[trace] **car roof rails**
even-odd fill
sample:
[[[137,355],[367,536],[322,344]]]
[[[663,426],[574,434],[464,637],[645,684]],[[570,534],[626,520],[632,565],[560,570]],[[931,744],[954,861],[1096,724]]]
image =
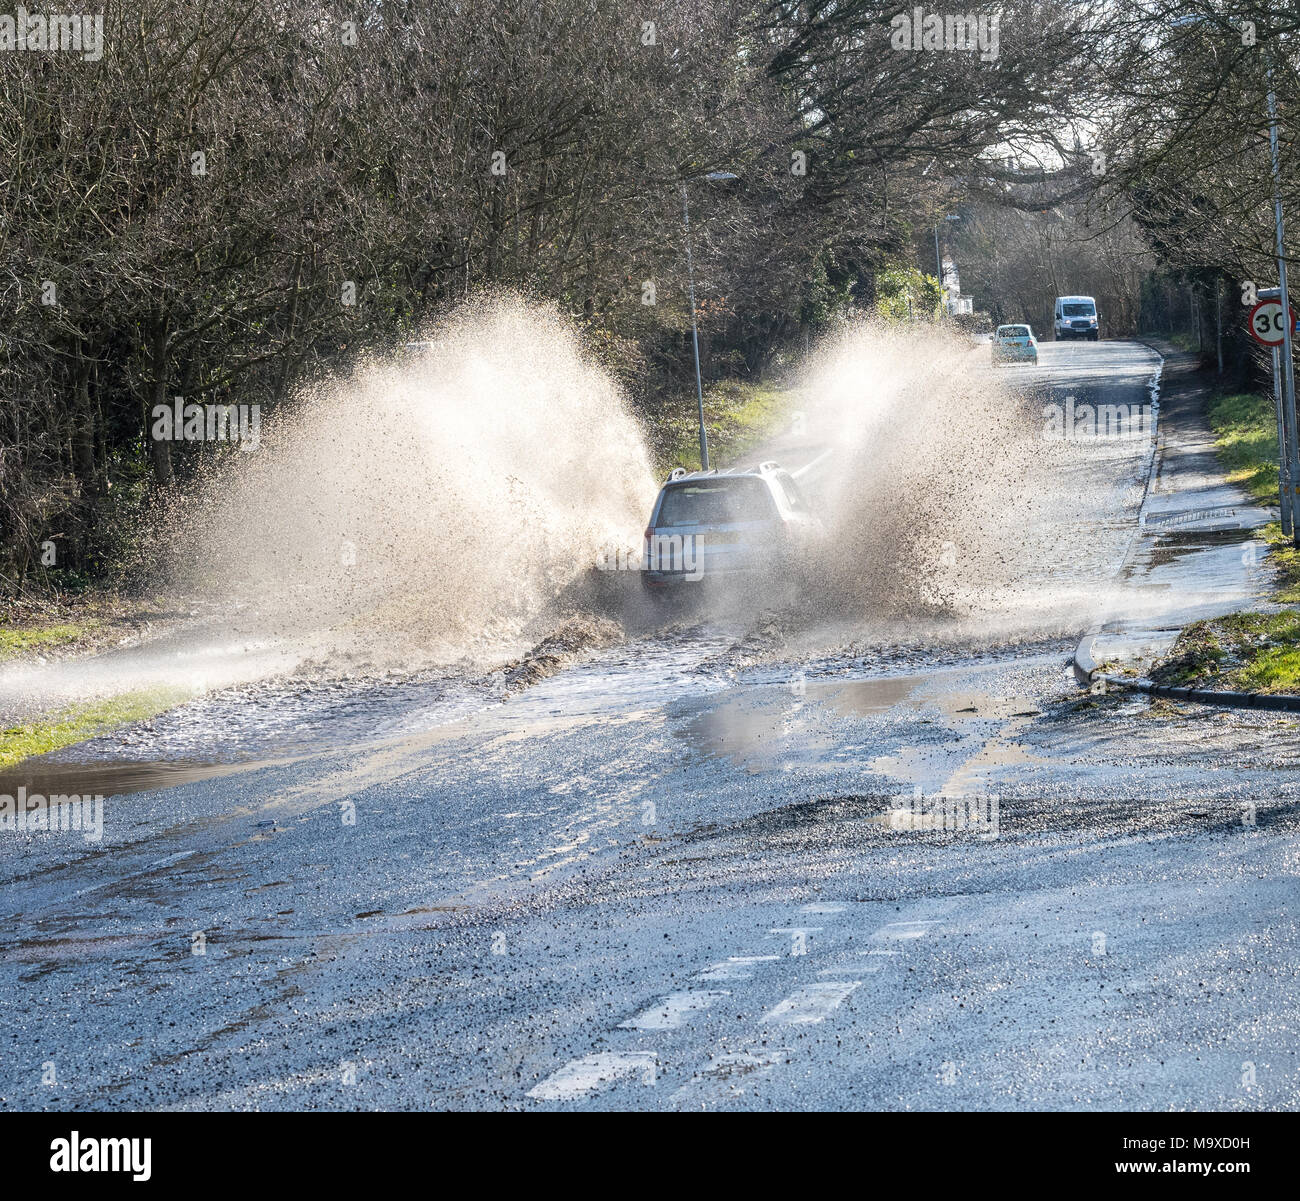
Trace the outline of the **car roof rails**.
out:
[[[734,473],[735,469],[731,468],[720,470],[716,468],[711,468],[707,471],[699,470],[691,471],[681,467],[677,467],[672,470],[665,482],[670,483],[685,479],[698,479]]]

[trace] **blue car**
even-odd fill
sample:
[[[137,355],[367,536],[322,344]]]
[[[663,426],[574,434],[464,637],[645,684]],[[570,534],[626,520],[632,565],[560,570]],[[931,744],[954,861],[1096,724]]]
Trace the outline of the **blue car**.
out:
[[[1038,345],[1030,327],[1022,324],[1000,325],[992,337],[992,360],[994,365],[1011,362],[1027,362],[1037,366],[1038,358]]]

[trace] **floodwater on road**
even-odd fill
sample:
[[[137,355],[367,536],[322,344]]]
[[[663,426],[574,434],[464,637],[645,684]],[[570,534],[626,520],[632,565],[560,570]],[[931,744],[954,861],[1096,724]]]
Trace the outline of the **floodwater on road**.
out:
[[[843,678],[863,689],[895,689],[898,674],[1032,655],[1067,643],[1117,600],[1135,572],[1154,581],[1142,595],[1170,596],[1158,573],[1172,560],[1199,563],[1197,554],[1178,554],[1177,540],[1200,536],[1170,529],[1146,560],[1131,554],[1153,446],[1150,438],[1048,437],[1057,408],[1077,414],[1088,402],[1137,407],[1158,397],[1159,356],[1133,343],[1044,345],[1039,369],[991,369],[980,353],[946,348],[929,370],[897,370],[898,346],[868,329],[826,347],[808,369],[798,435],[779,439],[783,463],[813,469],[800,481],[829,516],[828,559],[794,598],[731,597],[719,606],[667,613],[647,609],[631,572],[600,580],[601,589],[569,589],[569,605],[597,599],[602,625],[569,620],[576,632],[557,655],[543,636],[559,619],[538,619],[490,653],[441,664],[377,662],[357,645],[340,655],[322,635],[260,630],[255,605],[204,618],[153,644],[71,662],[0,669],[0,694],[14,704],[46,687],[69,696],[123,685],[189,682],[196,698],[144,722],[22,765],[0,782],[46,789],[95,782],[108,795],[200,779],[234,768],[398,740],[500,709],[522,726],[546,716],[615,713],[746,684],[796,688],[808,677]],[[571,389],[596,388],[570,356],[563,364]],[[935,396],[935,374],[947,372],[949,387]],[[536,684],[525,669],[546,662]],[[231,622],[245,627],[245,638],[230,637]]]
[[[1145,699],[1082,696],[1067,666],[1077,636],[1092,629],[1117,640],[1177,621],[1185,600],[1166,572],[1195,571],[1197,605],[1234,605],[1265,572],[1220,525],[1226,508],[1248,510],[1174,427],[1148,488],[1149,440],[1042,440],[1044,405],[1149,399],[1158,356],[1134,344],[1044,346],[1041,367],[998,395],[1031,430],[1040,470],[1001,481],[1008,502],[932,528],[920,516],[982,497],[1018,440],[981,442],[963,415],[943,488],[910,512],[917,538],[886,521],[878,570],[828,603],[652,615],[615,605],[555,632],[540,627],[506,662],[313,667],[219,688],[146,724],[20,766],[25,780],[107,793],[102,841],[29,832],[1,843],[0,1010],[15,1050],[0,1059],[0,1106],[104,1108],[1256,1108],[1300,1105],[1294,1038],[1300,934],[1292,902],[1300,855],[1300,750],[1289,715],[1155,712]],[[875,426],[881,473],[893,462],[887,423]]]

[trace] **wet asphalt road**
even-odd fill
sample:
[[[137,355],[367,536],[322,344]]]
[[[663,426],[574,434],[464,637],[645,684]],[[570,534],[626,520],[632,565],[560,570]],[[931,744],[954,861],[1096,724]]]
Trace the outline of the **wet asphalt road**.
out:
[[[380,743],[362,739],[168,789],[109,797],[104,842],[36,835],[0,842],[4,921],[0,925],[0,1104],[8,1108],[564,1108],[1215,1109],[1294,1108],[1299,1100],[1296,884],[1300,861],[1296,723],[1279,715],[1152,712],[1144,700],[1081,697],[1066,667],[1074,639],[1055,626],[1007,645],[839,647],[788,662],[736,654],[737,631],[689,622],[599,653],[505,702],[465,701]],[[1081,547],[1067,505],[1059,542],[1079,550],[1068,570],[1106,596],[1105,628],[1124,634],[1124,596],[1140,594],[1143,631],[1177,624],[1177,591],[1150,574],[1192,559],[1199,604],[1231,607],[1263,584],[1253,557],[1209,564],[1223,544],[1185,537],[1166,555],[1146,526],[1148,447],[1141,442],[1079,448],[1078,472],[1108,482],[1096,539]],[[1044,345],[1039,383],[1126,403],[1147,395],[1157,356],[1133,344]],[[1166,379],[1166,404],[1181,415],[1155,459],[1160,512],[1223,482],[1187,446],[1197,429]]]

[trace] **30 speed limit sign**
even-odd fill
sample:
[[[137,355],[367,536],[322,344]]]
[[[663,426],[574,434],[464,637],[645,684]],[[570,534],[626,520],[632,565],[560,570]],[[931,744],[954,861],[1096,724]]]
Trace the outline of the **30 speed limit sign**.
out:
[[[1284,335],[1282,305],[1280,300],[1267,300],[1256,304],[1249,314],[1248,322],[1251,335],[1259,342],[1267,346],[1274,347],[1283,345]],[[1291,328],[1295,330],[1295,311],[1290,309]]]

